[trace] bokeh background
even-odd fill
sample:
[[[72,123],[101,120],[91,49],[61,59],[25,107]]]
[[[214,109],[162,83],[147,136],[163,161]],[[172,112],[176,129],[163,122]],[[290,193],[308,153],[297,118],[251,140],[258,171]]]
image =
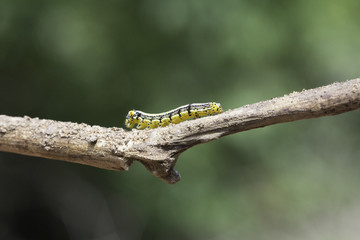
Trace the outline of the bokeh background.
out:
[[[162,112],[187,103],[215,101],[222,103],[224,109],[230,109],[289,93],[358,77],[360,72],[360,2],[356,0],[236,1],[116,0],[103,1],[65,0],[0,0],[0,114],[35,117],[113,127],[122,127],[127,110],[134,108],[149,112]],[[169,185],[149,174],[140,163],[135,163],[128,172],[109,171],[76,164],[0,152],[0,239],[208,239],[317,239],[357,239],[360,234],[360,111],[356,111],[336,116],[282,124],[240,133],[192,148],[181,155],[176,167],[183,179],[175,185]]]

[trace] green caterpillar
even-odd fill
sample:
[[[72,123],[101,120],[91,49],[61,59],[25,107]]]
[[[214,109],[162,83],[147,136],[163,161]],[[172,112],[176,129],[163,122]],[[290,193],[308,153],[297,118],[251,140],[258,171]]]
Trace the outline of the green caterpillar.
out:
[[[137,124],[137,129],[154,128],[167,126],[171,123],[176,124],[189,119],[205,116],[217,114],[222,112],[222,108],[220,103],[209,102],[207,103],[195,103],[184,105],[172,110],[166,112],[155,114],[150,114],[137,110],[130,110],[126,117],[125,124],[127,128],[132,128]]]

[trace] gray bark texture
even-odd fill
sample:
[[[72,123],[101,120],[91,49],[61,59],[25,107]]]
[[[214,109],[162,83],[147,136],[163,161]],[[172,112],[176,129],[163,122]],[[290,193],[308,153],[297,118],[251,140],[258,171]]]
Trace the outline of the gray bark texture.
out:
[[[12,117],[0,114],[0,151],[22,154],[83,164],[105,169],[118,170],[128,170],[134,160],[141,162],[153,175],[160,178],[168,183],[175,183],[180,180],[180,176],[174,167],[179,156],[182,152],[195,145],[211,141],[230,134],[279,123],[339,114],[360,108],[360,78],[329,85],[309,90],[305,90],[280,97],[230,110],[218,115],[188,121],[162,128],[141,130],[134,129],[130,131],[115,127],[107,128],[69,122],[64,122],[26,117]]]

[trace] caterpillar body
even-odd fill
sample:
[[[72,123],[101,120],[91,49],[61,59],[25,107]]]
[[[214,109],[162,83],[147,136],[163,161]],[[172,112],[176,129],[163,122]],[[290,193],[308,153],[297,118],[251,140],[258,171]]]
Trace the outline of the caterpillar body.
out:
[[[195,103],[184,105],[172,110],[166,112],[155,114],[151,114],[147,113],[137,110],[130,110],[126,117],[125,124],[127,128],[132,128],[136,125],[137,129],[154,128],[167,126],[171,123],[176,124],[189,119],[212,115],[217,114],[222,112],[222,108],[220,104],[221,103],[210,102],[206,103]]]

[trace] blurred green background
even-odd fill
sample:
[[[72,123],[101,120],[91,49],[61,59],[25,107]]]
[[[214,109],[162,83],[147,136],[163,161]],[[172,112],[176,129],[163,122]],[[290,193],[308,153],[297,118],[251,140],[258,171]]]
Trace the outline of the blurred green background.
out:
[[[81,122],[108,127],[122,127],[127,111],[134,108],[149,112],[162,112],[187,103],[215,101],[222,103],[225,110],[283,95],[289,93],[358,77],[360,70],[360,2],[356,0],[238,1],[112,0],[108,1],[58,0],[0,0],[0,113],[12,116],[27,116],[66,121]],[[341,115],[277,125],[232,135],[191,149],[181,155],[176,167],[182,175],[182,181],[170,186],[149,174],[141,164],[135,163],[128,172],[115,172],[69,163],[0,152],[0,239],[248,239],[317,239],[358,239],[360,232],[360,111],[355,111]]]

